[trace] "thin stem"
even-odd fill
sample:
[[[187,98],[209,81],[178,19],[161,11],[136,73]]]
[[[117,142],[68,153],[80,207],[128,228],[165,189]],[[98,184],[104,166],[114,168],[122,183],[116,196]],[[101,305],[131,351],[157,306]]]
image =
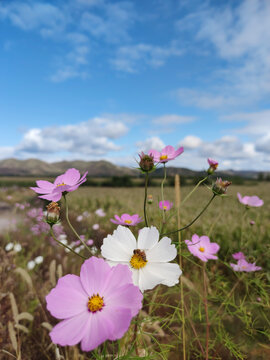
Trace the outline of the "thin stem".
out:
[[[186,305],[184,302],[184,308],[187,314],[187,317],[189,321],[193,332],[196,340],[197,340],[199,346],[203,356],[205,356],[205,354],[204,350],[200,341],[196,330],[191,318],[190,318],[188,310]]]
[[[134,345],[135,351],[137,356],[139,356],[139,354],[137,344],[137,336],[138,328],[139,316],[139,312],[135,318],[134,332],[133,335],[132,344],[134,341]]]
[[[206,320],[206,340],[205,355],[205,359],[208,360],[209,342],[209,334],[210,326],[208,312],[207,292],[207,288],[206,271],[206,263],[204,263],[203,266],[203,274],[204,292],[204,301]]]
[[[243,277],[239,278],[237,282],[235,283],[230,292],[229,292],[224,300],[220,306],[217,311],[214,315],[212,319],[214,319],[219,313],[222,308],[225,304],[226,302],[231,296],[238,285],[242,279],[242,278]]]
[[[209,201],[199,214],[188,224],[185,226],[179,229],[166,233],[164,233],[160,235],[161,237],[166,235],[170,235],[176,233],[180,231],[182,231],[187,228],[191,226],[204,212],[208,207],[213,200],[215,198],[216,194],[213,194],[213,195]]]
[[[50,229],[50,233],[54,240],[60,245],[64,247],[75,254],[76,255],[84,259],[88,259],[87,258],[83,256],[78,253],[76,253],[73,249],[66,245],[62,243],[56,238],[54,233],[52,227]]]
[[[144,218],[146,227],[148,227],[148,224],[146,210],[146,204],[147,196],[148,182],[149,176],[148,172],[146,172],[145,179],[145,189],[144,204]]]
[[[182,202],[181,205],[183,205],[186,201],[201,184],[205,181],[206,181],[209,175],[208,175],[205,177],[197,183],[195,187],[193,188],[191,192],[189,192]]]
[[[66,213],[65,211],[66,219],[66,220],[70,228],[78,239],[79,239],[84,246],[89,252],[90,253],[92,254],[91,250],[87,245],[85,242],[79,235],[70,222],[69,217],[68,207],[68,203],[65,194],[64,196],[65,205]]]
[[[165,221],[165,211],[163,207],[164,207],[164,184],[166,180],[166,163],[164,163],[164,175],[163,179],[161,183],[161,193],[162,207],[163,223],[164,225]]]

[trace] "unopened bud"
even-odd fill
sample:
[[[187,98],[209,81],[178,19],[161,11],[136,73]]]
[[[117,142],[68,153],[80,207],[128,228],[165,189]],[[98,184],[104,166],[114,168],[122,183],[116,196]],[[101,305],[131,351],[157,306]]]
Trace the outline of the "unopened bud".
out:
[[[154,168],[154,160],[152,155],[148,155],[143,153],[139,154],[140,158],[140,162],[139,163],[140,169],[144,172],[149,172],[153,170]]]
[[[59,222],[60,214],[60,208],[57,202],[51,202],[48,206],[47,204],[47,209],[46,222],[51,225],[53,225]]]
[[[148,204],[152,204],[153,202],[153,197],[150,193],[150,195],[148,195],[147,200]]]
[[[213,184],[212,189],[213,193],[217,195],[219,195],[226,194],[228,186],[231,185],[232,182],[228,181],[224,181],[220,178],[217,178],[216,182]]]
[[[215,170],[216,170],[218,166],[218,162],[212,159],[208,158],[208,161],[207,159],[209,166],[209,167],[207,171],[207,172],[209,175],[213,174]]]

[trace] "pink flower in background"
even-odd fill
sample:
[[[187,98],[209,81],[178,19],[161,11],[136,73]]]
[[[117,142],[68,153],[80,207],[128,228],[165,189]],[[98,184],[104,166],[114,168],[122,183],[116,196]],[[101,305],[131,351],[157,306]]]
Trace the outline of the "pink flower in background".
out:
[[[255,262],[253,263],[249,263],[244,259],[242,258],[237,261],[237,264],[231,263],[230,264],[234,271],[239,272],[252,272],[261,270],[262,268],[258,266],[256,266]]]
[[[215,160],[210,158],[207,159],[207,160],[210,167],[213,167],[211,168],[216,169],[217,168],[219,163]]]
[[[100,228],[99,224],[93,224],[92,229],[94,230],[98,230]]]
[[[239,202],[247,206],[254,207],[259,207],[263,205],[264,203],[264,201],[257,196],[246,196],[242,197],[240,193],[237,193],[237,195]]]
[[[250,223],[251,226],[255,225],[255,221],[253,220],[251,220]]]
[[[164,200],[164,202],[160,201],[159,203],[159,207],[162,211],[163,210],[167,211],[171,209],[173,205],[173,203],[167,200]]]
[[[37,219],[35,220],[40,221],[42,220],[44,216],[43,210],[40,206],[40,208],[33,208],[27,212],[27,216],[33,219]]]
[[[152,156],[153,157],[155,162],[165,163],[171,160],[173,160],[178,156],[184,152],[184,148],[182,147],[181,147],[176,150],[175,150],[173,146],[169,145],[168,145],[159,152],[158,151],[153,149],[149,150],[148,154]]]
[[[120,218],[118,215],[114,215],[115,219],[111,219],[109,220],[115,224],[127,226],[135,226],[139,223],[143,221],[141,217],[137,214],[131,215],[124,213],[126,214],[122,214]]]
[[[100,258],[92,257],[83,263],[79,276],[69,274],[59,279],[57,285],[46,297],[47,304],[47,308],[54,317],[63,320],[54,327],[50,333],[50,336],[53,343],[63,346],[72,346],[81,342],[81,349],[84,351],[91,351],[108,339],[112,341],[121,338],[128,329],[132,318],[137,315],[142,306],[142,295],[138,287],[133,285],[132,280],[132,274],[127,265],[120,264],[111,268],[107,262]]]
[[[195,256],[202,260],[202,261],[206,262],[210,259],[217,259],[219,258],[215,255],[219,250],[220,246],[216,243],[211,243],[209,238],[207,236],[203,236],[199,237],[197,234],[193,234],[191,242],[190,240],[184,240],[188,247],[188,250]]]
[[[61,175],[56,178],[53,184],[47,181],[41,180],[36,181],[37,187],[31,187],[36,193],[41,194],[40,198],[56,202],[60,200],[64,192],[71,192],[77,189],[80,185],[86,181],[86,176],[88,172],[86,172],[80,179],[80,172],[76,169],[72,168],[67,170],[64,174]]]
[[[100,208],[96,210],[95,213],[97,216],[101,217],[105,217],[106,215],[106,214],[102,208]]]
[[[232,257],[236,260],[245,259],[245,255],[241,252],[236,253],[232,254]]]
[[[87,245],[90,246],[94,244],[94,241],[92,239],[88,239],[86,242]]]

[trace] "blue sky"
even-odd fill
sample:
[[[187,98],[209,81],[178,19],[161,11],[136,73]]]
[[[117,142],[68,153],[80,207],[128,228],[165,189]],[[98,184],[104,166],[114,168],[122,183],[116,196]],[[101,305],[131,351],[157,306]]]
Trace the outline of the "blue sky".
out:
[[[132,1],[86,0],[39,0],[10,1],[1,0],[0,5],[0,158],[16,157],[20,159],[37,158],[52,162],[64,159],[108,160],[121,165],[134,166],[134,160],[140,150],[160,149],[166,145],[184,146],[185,152],[172,164],[195,169],[206,168],[206,157],[216,158],[220,163],[220,168],[270,170],[270,20],[270,2],[266,0],[227,1],[163,0]]]

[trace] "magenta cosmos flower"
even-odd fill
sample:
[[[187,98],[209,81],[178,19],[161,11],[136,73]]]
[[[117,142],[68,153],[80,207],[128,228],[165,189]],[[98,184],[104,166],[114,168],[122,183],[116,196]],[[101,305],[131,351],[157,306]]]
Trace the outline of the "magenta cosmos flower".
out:
[[[242,197],[240,193],[237,193],[237,195],[239,202],[247,206],[254,207],[259,207],[263,205],[264,203],[264,201],[257,196],[246,196]]]
[[[185,240],[186,245],[187,243],[188,249],[193,255],[197,257],[201,260],[205,262],[206,262],[210,259],[217,259],[219,258],[215,255],[219,250],[220,246],[216,243],[211,243],[209,238],[207,236],[203,236],[199,237],[197,234],[193,234],[191,242],[190,240]]]
[[[184,149],[185,148],[181,147],[176,150],[175,150],[173,146],[169,145],[168,145],[159,152],[153,149],[149,150],[148,154],[153,157],[154,161],[156,162],[165,163],[171,160],[173,160],[178,156],[183,153]]]
[[[232,254],[232,257],[236,260],[245,259],[245,255],[241,252],[236,253]]]
[[[115,267],[111,268],[105,260],[96,257],[92,257],[83,263],[79,276],[69,274],[59,279],[57,285],[46,297],[47,304],[47,308],[54,317],[63,320],[54,327],[50,333],[50,336],[53,343],[63,346],[67,345],[72,346],[81,342],[81,349],[84,351],[91,351],[106,340],[115,340],[121,338],[128,329],[132,318],[138,313],[142,306],[142,295],[138,287],[133,285],[132,280],[132,274],[127,265],[120,264]]]
[[[237,264],[231,263],[230,265],[233,269],[234,271],[239,272],[252,272],[261,270],[262,268],[258,266],[256,266],[255,262],[253,263],[249,263],[243,258],[242,258],[237,261]]]
[[[124,213],[126,214],[122,214],[120,218],[118,215],[114,215],[115,219],[110,219],[110,221],[114,223],[114,224],[128,226],[135,226],[139,223],[142,222],[142,218],[137,214],[131,215]]]
[[[64,174],[61,175],[56,178],[53,184],[47,181],[41,180],[36,181],[37,187],[31,187],[36,193],[41,194],[40,198],[56,202],[60,200],[64,192],[71,192],[77,189],[82,183],[86,181],[86,176],[88,172],[85,172],[83,176],[80,179],[80,173],[76,168],[72,168],[67,170]]]
[[[165,201],[160,201],[159,203],[159,207],[162,211],[163,210],[167,211],[171,209],[173,205],[173,203],[167,200],[163,200]]]
[[[215,170],[218,166],[218,162],[216,160],[209,158],[207,159],[209,160],[207,160],[210,167],[214,168]]]

